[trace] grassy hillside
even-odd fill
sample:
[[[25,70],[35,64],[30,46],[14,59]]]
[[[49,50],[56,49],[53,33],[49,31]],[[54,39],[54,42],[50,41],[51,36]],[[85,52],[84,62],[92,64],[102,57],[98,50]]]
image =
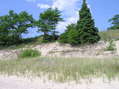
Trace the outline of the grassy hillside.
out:
[[[119,38],[119,30],[108,30],[110,31],[101,32],[99,33],[101,37],[101,39],[106,41],[113,40],[118,40]]]
[[[43,39],[42,36],[37,36],[39,37],[32,38],[28,38],[23,40],[23,43],[15,45],[9,46],[2,46],[4,47],[0,46],[0,49],[17,49],[30,46],[35,46],[41,44]],[[119,40],[119,30],[108,30],[110,31],[99,32],[99,34],[101,38],[101,40],[107,41],[114,40]]]

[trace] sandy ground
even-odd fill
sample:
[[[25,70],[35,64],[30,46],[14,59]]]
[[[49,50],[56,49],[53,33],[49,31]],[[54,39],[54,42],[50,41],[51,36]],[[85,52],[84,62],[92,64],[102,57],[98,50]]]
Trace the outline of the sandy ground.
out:
[[[65,83],[61,83],[50,81],[46,79],[37,78],[31,79],[33,78],[26,78],[14,76],[0,76],[0,89],[119,89],[119,80],[114,80],[110,81],[110,82],[101,78],[95,79],[92,80],[92,82],[88,80],[81,80],[81,82],[76,84],[75,82]]]

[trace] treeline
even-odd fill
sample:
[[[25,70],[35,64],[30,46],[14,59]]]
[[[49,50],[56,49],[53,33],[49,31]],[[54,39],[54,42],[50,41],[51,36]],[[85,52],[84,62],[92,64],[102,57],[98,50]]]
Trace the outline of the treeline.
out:
[[[46,12],[41,13],[38,20],[36,20],[31,16],[33,15],[30,15],[26,12],[24,11],[19,13],[15,13],[15,12],[11,10],[7,15],[1,16],[0,17],[0,45],[9,45],[18,44],[22,43],[23,39],[22,38],[22,34],[24,34],[28,33],[28,28],[32,28],[37,27],[39,32],[42,32],[43,34],[43,41],[46,42],[53,40],[56,40],[58,36],[57,34],[56,27],[59,21],[63,21],[63,19],[59,16],[61,16],[60,11],[57,9],[52,9],[50,8],[45,11]]]
[[[33,17],[26,12],[24,11],[18,14],[11,10],[8,15],[1,16],[0,19],[0,45],[10,45],[14,44],[19,43],[22,41],[22,36],[21,38],[22,33],[24,33],[28,32],[27,29],[28,28],[33,26],[34,19],[33,18]]]
[[[63,18],[61,18],[61,13],[57,8],[55,9],[50,8],[46,10],[42,13],[39,15],[39,19],[37,20],[34,19],[31,15],[24,11],[19,13],[15,13],[15,12],[11,10],[7,15],[1,16],[0,17],[0,45],[8,45],[19,44],[23,42],[22,34],[27,33],[28,33],[28,28],[38,27],[38,32],[42,32],[44,34],[42,35],[43,39],[42,42],[47,42],[56,41],[56,40],[62,43],[68,43],[72,45],[86,44],[90,44],[98,42],[100,40],[100,36],[98,34],[98,30],[95,26],[94,19],[93,21],[92,16],[90,10],[87,5],[86,0],[83,0],[83,2],[81,10],[79,12],[79,19],[76,24],[72,24],[68,26],[67,27],[66,31],[63,34],[59,35],[58,36],[58,32],[56,30],[57,24],[61,21],[63,21]]]

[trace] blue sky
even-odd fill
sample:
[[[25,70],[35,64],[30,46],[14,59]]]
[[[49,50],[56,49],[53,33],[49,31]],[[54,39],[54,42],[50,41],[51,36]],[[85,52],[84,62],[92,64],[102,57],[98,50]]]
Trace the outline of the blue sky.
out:
[[[81,6],[81,1],[83,0],[1,0],[0,5],[0,16],[7,14],[9,10],[13,10],[18,13],[21,11],[26,11],[33,15],[34,18],[37,19],[38,19],[40,13],[44,11],[45,10],[50,7],[54,8],[56,7],[60,10],[62,11],[62,17],[63,17],[65,21],[64,22],[60,22],[58,26],[57,25],[57,30],[61,32],[63,32],[66,26],[71,23],[75,23],[78,19],[78,10],[79,10]],[[108,24],[108,19],[110,19],[113,15],[118,14],[119,14],[119,9],[118,4],[119,6],[119,0],[87,0],[88,5],[91,10],[94,20],[95,18],[95,22],[96,26],[100,29],[100,31],[104,30],[111,25],[110,24],[109,22]],[[33,35],[36,34],[34,31],[31,31],[31,32]]]

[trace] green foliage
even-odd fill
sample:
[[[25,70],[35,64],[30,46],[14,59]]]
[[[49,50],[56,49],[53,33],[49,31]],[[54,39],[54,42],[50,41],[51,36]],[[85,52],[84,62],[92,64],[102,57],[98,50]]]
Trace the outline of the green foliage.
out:
[[[27,50],[23,50],[20,54],[19,56],[22,58],[35,57],[40,56],[42,54],[40,53],[39,52],[39,51],[31,49],[25,49]]]
[[[59,42],[64,43],[70,43],[72,45],[78,45],[79,43],[79,39],[78,35],[79,37],[78,32],[76,29],[76,25],[75,24],[71,24],[67,26],[67,30],[60,36],[60,38]]]
[[[79,44],[78,31],[74,29],[71,29],[68,33],[68,40],[67,38],[68,42],[69,43],[72,45],[78,45]]]
[[[48,9],[42,13],[40,15],[39,19],[36,23],[37,27],[38,25],[39,31],[43,32],[44,36],[43,34],[43,40],[46,41],[52,41],[49,39],[49,35],[53,36],[52,37],[52,40],[56,40],[57,38],[56,32],[57,33],[59,33],[55,30],[57,25],[59,21],[63,21],[63,18],[62,20],[60,12],[58,9],[54,9],[50,8]]]
[[[109,19],[109,22],[111,22],[112,26],[107,29],[112,30],[119,30],[119,14],[115,15],[113,18]]]
[[[21,35],[28,32],[27,29],[27,28],[32,27],[32,24],[34,20],[33,17],[26,12],[24,11],[18,14],[11,10],[8,15],[0,16],[0,45],[7,45],[16,44],[20,43],[22,38]]]
[[[106,49],[108,51],[114,51],[115,49],[115,45],[112,39],[109,43],[109,44]]]
[[[61,43],[68,43],[67,37],[68,39],[67,32],[65,32],[60,35],[60,39],[58,41]]]
[[[86,0],[83,0],[83,4],[81,10],[79,12],[79,17],[80,19],[77,24],[77,29],[79,32],[79,33],[81,44],[90,43],[88,44],[92,43],[95,43],[99,41],[100,40],[100,36],[98,34],[98,30],[95,26],[94,21],[92,18],[92,16],[90,10],[87,5]]]
[[[72,24],[68,26],[66,31],[60,36],[60,42],[63,43],[70,43],[71,45],[86,44],[92,44],[98,42],[100,40],[100,36],[98,34],[98,30],[95,26],[94,21],[92,18],[90,11],[90,10],[87,5],[86,0],[83,0],[83,4],[81,10],[80,9],[79,14],[80,20],[76,23],[78,24]]]

